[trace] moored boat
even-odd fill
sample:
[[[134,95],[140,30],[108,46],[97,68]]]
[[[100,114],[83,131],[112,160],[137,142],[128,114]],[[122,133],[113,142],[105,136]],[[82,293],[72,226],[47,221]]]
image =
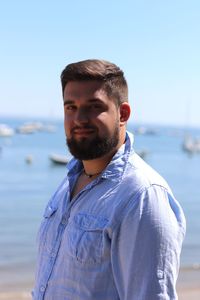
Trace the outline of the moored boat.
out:
[[[0,137],[9,137],[13,135],[14,134],[14,130],[10,127],[5,124],[0,124]]]
[[[66,165],[68,163],[68,159],[67,156],[63,155],[55,154],[51,154],[50,156],[49,154],[49,159],[50,159],[52,163],[60,165]]]

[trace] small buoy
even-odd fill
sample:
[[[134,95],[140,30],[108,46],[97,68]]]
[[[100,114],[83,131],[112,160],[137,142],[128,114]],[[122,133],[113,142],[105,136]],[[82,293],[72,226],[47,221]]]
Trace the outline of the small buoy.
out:
[[[26,156],[25,160],[27,164],[31,164],[33,162],[33,158],[32,155],[27,155],[29,156]]]

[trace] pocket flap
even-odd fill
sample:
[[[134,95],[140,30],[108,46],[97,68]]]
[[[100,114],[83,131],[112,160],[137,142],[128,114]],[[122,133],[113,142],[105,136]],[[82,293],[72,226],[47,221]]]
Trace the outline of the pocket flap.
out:
[[[84,213],[80,213],[74,216],[74,221],[76,225],[80,228],[87,230],[101,230],[105,227],[108,222],[109,221],[105,218],[100,216],[96,216]]]

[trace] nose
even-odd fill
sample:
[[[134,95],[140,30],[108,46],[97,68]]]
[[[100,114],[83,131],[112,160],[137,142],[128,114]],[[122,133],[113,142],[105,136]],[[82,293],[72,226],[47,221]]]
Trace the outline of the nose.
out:
[[[85,109],[79,108],[81,109],[77,109],[75,116],[74,121],[76,124],[84,124],[88,122],[88,114],[87,109],[83,108]]]

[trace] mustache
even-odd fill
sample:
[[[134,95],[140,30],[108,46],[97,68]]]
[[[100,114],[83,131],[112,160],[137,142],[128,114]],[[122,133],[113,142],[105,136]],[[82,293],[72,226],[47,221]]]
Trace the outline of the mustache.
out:
[[[94,126],[86,125],[82,126],[75,126],[71,129],[71,133],[74,133],[74,131],[79,130],[85,129],[88,130],[94,130],[98,129]]]

